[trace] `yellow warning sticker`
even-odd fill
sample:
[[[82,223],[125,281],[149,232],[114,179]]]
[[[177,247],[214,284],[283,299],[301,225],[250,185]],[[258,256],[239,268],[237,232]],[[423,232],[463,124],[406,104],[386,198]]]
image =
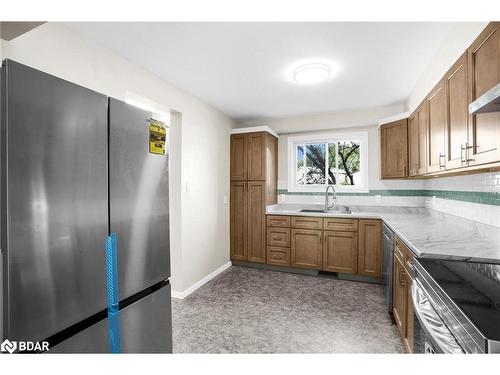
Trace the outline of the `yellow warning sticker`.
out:
[[[166,141],[167,129],[163,126],[159,124],[153,123],[149,123],[149,152],[155,154],[164,155],[166,151]]]

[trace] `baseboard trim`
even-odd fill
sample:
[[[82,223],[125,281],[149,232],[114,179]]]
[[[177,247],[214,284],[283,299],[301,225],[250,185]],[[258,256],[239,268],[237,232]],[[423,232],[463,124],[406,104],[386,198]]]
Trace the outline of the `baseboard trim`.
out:
[[[232,265],[231,260],[225,264],[217,269],[213,272],[194,284],[187,289],[181,292],[172,290],[171,295],[172,298],[181,299],[185,298],[205,284],[209,281],[217,276],[228,268]]]

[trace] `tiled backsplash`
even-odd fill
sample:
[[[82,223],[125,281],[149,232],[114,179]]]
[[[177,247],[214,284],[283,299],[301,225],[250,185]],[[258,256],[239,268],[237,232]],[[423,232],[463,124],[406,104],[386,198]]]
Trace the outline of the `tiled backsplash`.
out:
[[[367,193],[338,193],[338,203],[348,205],[382,205],[405,206],[423,206],[446,213],[467,218],[479,222],[500,227],[500,172],[440,178],[426,180],[404,181],[391,181],[386,186],[385,181],[379,181],[369,184],[373,188]],[[290,192],[286,189],[278,189],[279,203],[324,203],[324,192],[312,193],[304,193]]]

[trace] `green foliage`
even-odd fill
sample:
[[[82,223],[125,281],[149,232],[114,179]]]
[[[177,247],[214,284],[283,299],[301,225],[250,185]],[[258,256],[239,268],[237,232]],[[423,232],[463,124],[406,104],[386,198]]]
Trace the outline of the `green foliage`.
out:
[[[297,155],[298,159],[297,164],[298,179],[302,182],[304,177],[306,184],[325,184],[326,157],[328,157],[328,184],[336,184],[337,178],[336,167],[338,163],[338,176],[340,185],[354,185],[354,174],[360,171],[360,146],[358,141],[342,141],[342,142],[326,144],[309,144],[305,145],[305,153],[306,165],[304,169],[302,157],[303,153],[302,146],[298,146]]]

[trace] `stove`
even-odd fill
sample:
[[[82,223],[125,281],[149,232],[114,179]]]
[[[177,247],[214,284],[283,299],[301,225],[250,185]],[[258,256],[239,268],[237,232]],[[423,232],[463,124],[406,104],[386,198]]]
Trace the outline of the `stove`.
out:
[[[420,321],[425,320],[425,314],[419,314],[419,304],[423,299],[418,297],[424,295],[424,300],[430,304],[464,352],[469,353],[500,353],[500,265],[461,261],[425,259],[418,259],[415,263],[415,289],[413,293],[416,314]]]

